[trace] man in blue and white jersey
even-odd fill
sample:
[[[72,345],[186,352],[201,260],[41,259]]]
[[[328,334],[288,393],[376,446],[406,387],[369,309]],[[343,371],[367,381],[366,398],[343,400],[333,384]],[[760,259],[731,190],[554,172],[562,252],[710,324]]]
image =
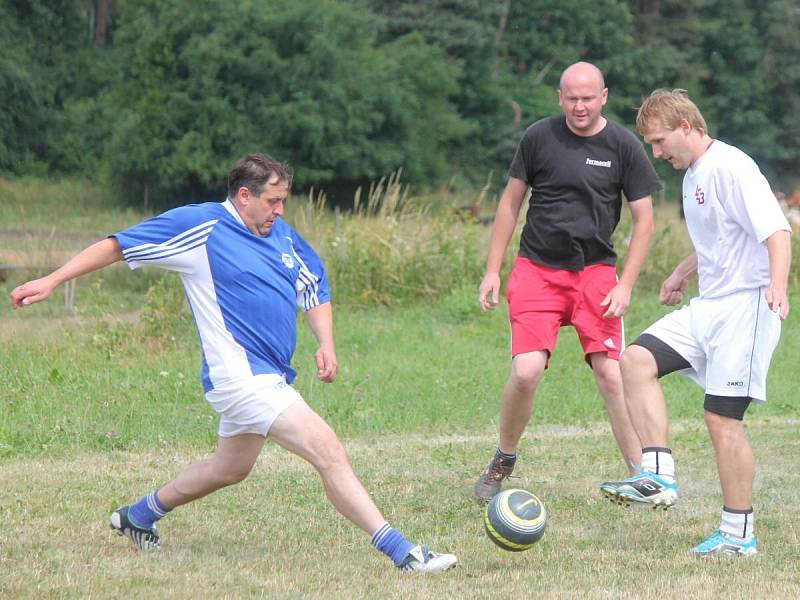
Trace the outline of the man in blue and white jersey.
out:
[[[160,549],[161,542],[155,523],[175,508],[245,479],[252,469],[267,437],[312,464],[320,473],[328,498],[339,512],[371,536],[372,544],[390,557],[399,569],[432,572],[447,570],[458,562],[454,555],[436,553],[410,542],[387,522],[354,473],[342,445],[331,428],[291,386],[296,374],[290,365],[296,344],[296,310],[303,310],[319,346],[315,354],[318,379],[332,383],[339,372],[334,343],[331,296],[324,266],[316,252],[282,218],[292,179],[286,167],[268,156],[256,154],[243,157],[229,173],[227,200],[178,207],[93,244],[51,274],[19,286],[11,293],[14,308],[45,300],[59,284],[124,259],[132,269],[150,265],[179,273],[196,323],[202,350],[202,381],[206,399],[220,416],[218,445],[213,457],[187,467],[174,479],[111,514],[111,527],[143,550]]]
[[[686,169],[682,189],[685,220],[695,252],[679,263],[660,288],[660,302],[670,306],[682,302],[690,276],[699,275],[699,296],[651,325],[622,355],[621,363],[626,401],[630,415],[643,446],[641,471],[625,480],[601,484],[601,491],[619,503],[635,502],[668,508],[677,500],[675,464],[668,442],[667,410],[659,378],[674,371],[688,376],[704,388],[704,418],[715,451],[723,501],[719,528],[691,550],[698,556],[725,554],[748,556],[757,554],[753,508],[754,456],[742,420],[751,402],[766,402],[767,370],[780,337],[781,323],[789,314],[787,291],[791,252],[790,227],[768,183],[755,162],[741,150],[709,136],[704,117],[683,90],[655,90],[638,109],[637,126],[656,157],[666,160],[676,169]]]

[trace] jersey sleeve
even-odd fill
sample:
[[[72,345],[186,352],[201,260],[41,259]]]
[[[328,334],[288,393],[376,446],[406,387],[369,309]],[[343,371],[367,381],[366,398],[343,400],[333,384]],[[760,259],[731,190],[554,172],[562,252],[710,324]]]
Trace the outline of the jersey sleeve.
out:
[[[508,176],[525,182],[531,184],[534,159],[535,149],[535,128],[536,122],[525,131],[520,141],[508,171]]]
[[[791,231],[791,228],[767,181],[754,162],[747,161],[734,171],[730,169],[720,170],[716,173],[718,196],[725,199],[725,210],[734,220],[761,244],[774,233],[781,230]],[[719,194],[720,189],[723,193]]]
[[[189,205],[176,208],[112,235],[119,242],[124,258],[131,269],[149,265],[188,274],[192,272],[195,262],[192,258],[194,250],[205,244],[214,226],[219,220],[200,210],[198,205]]]
[[[299,264],[299,271],[296,283],[297,303],[298,307],[305,312],[315,307],[331,300],[331,293],[326,271],[323,261],[310,245],[294,231],[291,239],[295,257]]]

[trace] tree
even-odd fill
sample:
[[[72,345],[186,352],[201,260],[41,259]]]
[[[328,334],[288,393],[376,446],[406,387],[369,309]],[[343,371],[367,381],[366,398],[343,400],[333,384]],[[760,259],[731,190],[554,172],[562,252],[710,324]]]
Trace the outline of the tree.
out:
[[[60,116],[65,102],[73,90],[80,73],[71,69],[72,65],[66,57],[80,56],[89,43],[83,27],[83,3],[79,0],[55,0],[45,3],[8,0],[0,5],[0,172],[19,174],[47,172],[54,160],[53,148],[61,135],[63,122]]]
[[[441,51],[425,43],[419,35],[405,35],[384,46],[377,45],[375,17],[344,3],[291,0],[230,4],[221,0],[147,0],[120,6],[112,49],[115,72],[99,102],[112,107],[118,119],[104,152],[113,182],[131,198],[174,204],[222,190],[229,164],[245,152],[267,151],[294,165],[299,185],[336,185],[347,189],[402,168],[408,181],[433,180],[447,168],[446,148],[463,130],[458,116],[447,100],[458,88],[451,69],[445,64]]]

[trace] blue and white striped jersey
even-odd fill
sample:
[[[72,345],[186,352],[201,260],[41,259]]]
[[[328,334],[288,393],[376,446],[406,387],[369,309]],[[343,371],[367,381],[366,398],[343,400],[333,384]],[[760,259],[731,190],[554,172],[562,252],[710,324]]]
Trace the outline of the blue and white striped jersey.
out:
[[[230,200],[178,207],[113,235],[119,241],[125,260],[131,269],[151,265],[174,271],[180,275],[194,316],[202,348],[202,379],[205,392],[224,382],[260,374],[283,374],[290,384],[297,374],[290,366],[296,343],[297,306],[306,311],[330,300],[330,291],[323,263],[312,247],[281,219],[277,219],[268,235],[260,238],[249,231]]]

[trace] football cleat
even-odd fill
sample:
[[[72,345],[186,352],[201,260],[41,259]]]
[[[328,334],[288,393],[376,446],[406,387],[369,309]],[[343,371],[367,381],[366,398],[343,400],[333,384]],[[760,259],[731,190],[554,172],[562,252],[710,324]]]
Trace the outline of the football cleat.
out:
[[[161,543],[156,526],[154,525],[149,529],[142,528],[135,525],[128,519],[129,506],[125,505],[117,509],[110,517],[110,527],[114,530],[121,536],[127,536],[136,545],[138,549],[144,551],[161,550]]]
[[[626,506],[632,503],[651,506],[655,509],[661,508],[666,509],[672,506],[677,500],[677,483],[669,482],[657,474],[647,471],[639,470],[636,474],[623,480],[615,482],[605,482],[600,485],[601,492],[613,502]]]
[[[440,572],[445,571],[455,566],[457,562],[457,556],[450,554],[441,554],[431,551],[425,546],[418,546],[411,549],[402,562],[397,566],[400,570],[407,571],[434,572]]]
[[[474,495],[477,501],[484,504],[489,502],[493,497],[501,491],[502,481],[510,476],[513,471],[516,459],[504,460],[500,457],[496,455],[487,466],[478,478],[474,486]]]
[[[724,555],[741,556],[752,556],[757,554],[757,543],[754,534],[747,540],[730,536],[718,530],[713,533],[704,541],[700,544],[692,548],[691,552],[700,557],[720,556]]]

